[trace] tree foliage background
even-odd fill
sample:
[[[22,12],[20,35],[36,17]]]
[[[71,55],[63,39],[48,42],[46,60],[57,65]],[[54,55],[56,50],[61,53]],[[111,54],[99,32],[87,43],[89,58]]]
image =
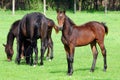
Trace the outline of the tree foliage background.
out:
[[[77,10],[81,11],[82,10],[98,10],[96,11],[100,10],[104,10],[105,4],[106,2],[107,6],[107,9],[110,10],[120,10],[120,0],[76,0],[77,2]],[[43,0],[15,0],[15,5],[16,3],[15,8],[17,10],[24,10],[35,9],[33,10],[39,9],[39,10],[43,9]],[[46,0],[46,9],[53,9],[53,10],[59,7],[65,8],[66,9],[73,10],[74,8],[74,0]],[[5,10],[13,8],[12,7],[12,0],[0,0],[0,8]]]

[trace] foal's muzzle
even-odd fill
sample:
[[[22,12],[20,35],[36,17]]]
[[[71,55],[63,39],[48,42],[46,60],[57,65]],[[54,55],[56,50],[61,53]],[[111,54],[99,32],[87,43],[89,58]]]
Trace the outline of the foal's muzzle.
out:
[[[62,31],[63,30],[63,26],[58,26],[58,30]]]
[[[61,27],[57,28],[61,31],[64,29]]]

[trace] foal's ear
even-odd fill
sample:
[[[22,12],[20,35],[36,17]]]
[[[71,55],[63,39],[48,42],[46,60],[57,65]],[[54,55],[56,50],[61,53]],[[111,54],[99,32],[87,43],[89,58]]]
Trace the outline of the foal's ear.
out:
[[[65,14],[66,12],[64,9],[63,13]]]
[[[58,7],[56,10],[57,14],[59,11]]]
[[[5,46],[7,45],[3,44],[4,47],[7,47]]]
[[[66,12],[66,8],[62,8],[64,9],[62,10],[65,15]]]

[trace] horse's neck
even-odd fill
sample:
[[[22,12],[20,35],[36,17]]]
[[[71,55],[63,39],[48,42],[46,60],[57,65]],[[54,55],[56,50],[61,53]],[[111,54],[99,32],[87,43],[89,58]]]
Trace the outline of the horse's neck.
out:
[[[67,17],[65,20],[64,26],[63,24],[64,27],[63,28],[62,34],[64,38],[68,41],[72,33],[72,31],[73,25],[71,24],[70,23]]]
[[[12,48],[14,40],[14,36],[10,31],[7,36],[7,45],[8,45]]]
[[[72,34],[72,30],[74,26],[74,24],[70,22],[69,18],[67,17],[66,16],[65,21],[63,27],[64,25],[63,30],[63,32],[67,34],[67,35],[71,35]]]

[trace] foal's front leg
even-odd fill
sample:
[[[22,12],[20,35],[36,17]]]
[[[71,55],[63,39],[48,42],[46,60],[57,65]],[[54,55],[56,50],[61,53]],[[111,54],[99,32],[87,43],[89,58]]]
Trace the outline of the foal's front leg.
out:
[[[15,62],[17,62],[19,65],[20,63],[22,50],[23,41],[24,41],[22,36],[24,35],[21,34],[21,30],[19,30],[18,35],[16,39],[17,39],[17,54]]]
[[[68,69],[68,74],[69,76],[73,74],[73,58],[74,60],[73,55],[72,57],[69,53],[67,56]]]
[[[18,42],[17,45],[17,54],[15,62],[18,62],[16,63],[20,64],[21,56],[22,46],[22,42],[20,41],[16,41]]]
[[[38,62],[38,50],[37,43],[37,39],[36,42],[35,41],[33,48],[34,46],[35,58],[34,64],[35,66]]]
[[[70,72],[67,74],[72,75],[73,73],[73,68],[74,56],[74,47],[71,43],[70,48],[70,52],[69,56],[70,66]]]
[[[68,69],[68,75],[72,75],[73,73],[73,67],[74,55],[74,48],[70,47],[72,48],[70,48],[66,46],[65,47],[67,57]]]

